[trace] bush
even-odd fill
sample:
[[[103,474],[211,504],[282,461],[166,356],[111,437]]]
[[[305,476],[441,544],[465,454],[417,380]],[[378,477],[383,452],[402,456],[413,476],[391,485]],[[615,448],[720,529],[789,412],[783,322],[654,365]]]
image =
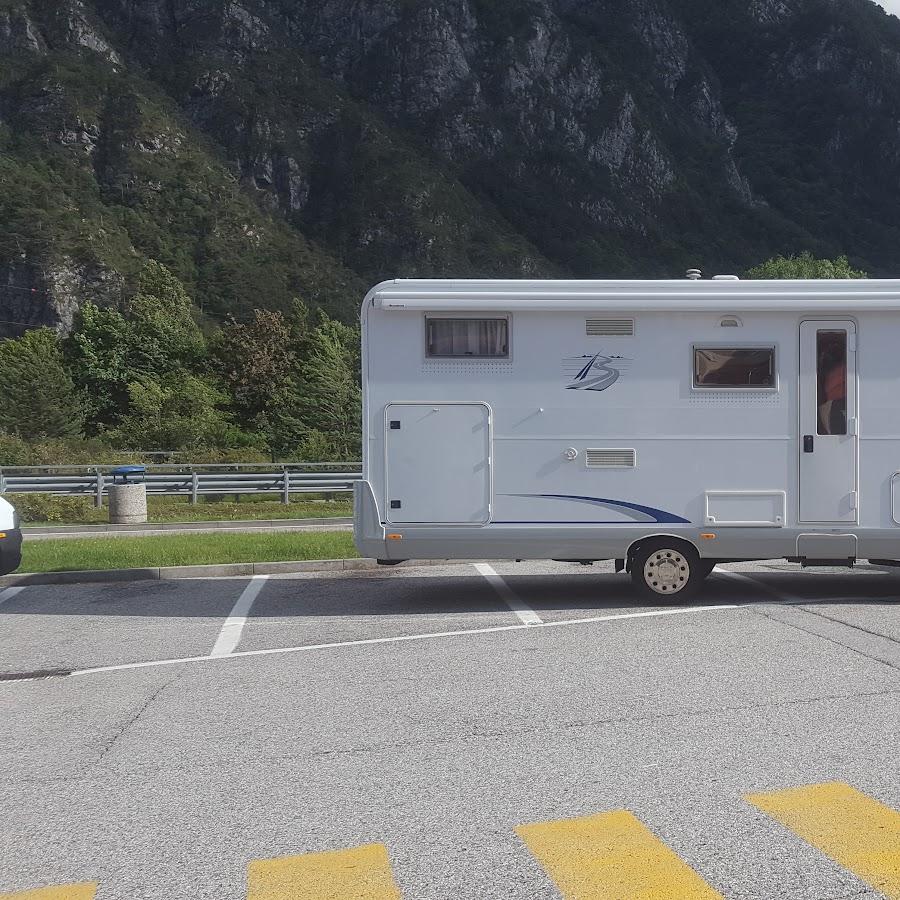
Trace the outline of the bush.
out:
[[[184,461],[194,464],[206,463],[215,464],[254,464],[271,465],[271,455],[257,448],[251,447],[246,448],[215,450],[201,450],[194,454],[183,454]]]
[[[58,496],[36,493],[34,494],[18,494],[8,495],[8,499],[12,502],[24,523],[31,524],[62,522],[77,522],[90,518],[94,503],[93,498],[85,496]]]
[[[0,467],[4,466],[9,467],[29,465],[30,449],[27,443],[17,436],[0,433]]]
[[[129,463],[134,461],[131,455],[115,451],[97,438],[81,440],[48,440],[32,445],[29,456],[29,465],[38,466],[50,466],[59,465],[74,466],[97,465],[116,465]]]

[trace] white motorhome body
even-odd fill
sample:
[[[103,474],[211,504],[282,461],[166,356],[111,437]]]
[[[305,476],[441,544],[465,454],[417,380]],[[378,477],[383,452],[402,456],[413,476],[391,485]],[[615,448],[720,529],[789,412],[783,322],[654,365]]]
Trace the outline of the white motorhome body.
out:
[[[362,304],[363,479],[355,488],[355,535],[360,552],[387,561],[426,558],[484,558],[631,559],[640,546],[681,546],[687,561],[786,557],[809,561],[900,558],[900,280],[743,281],[723,276],[713,280],[613,281],[395,280],[373,287]]]

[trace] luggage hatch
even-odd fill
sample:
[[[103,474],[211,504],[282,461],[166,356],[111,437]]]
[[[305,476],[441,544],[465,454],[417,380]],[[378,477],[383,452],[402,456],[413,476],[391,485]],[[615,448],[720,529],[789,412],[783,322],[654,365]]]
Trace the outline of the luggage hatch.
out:
[[[491,410],[485,403],[394,403],[385,408],[386,494],[384,501],[386,521],[392,524],[484,524],[490,520],[491,486]]]

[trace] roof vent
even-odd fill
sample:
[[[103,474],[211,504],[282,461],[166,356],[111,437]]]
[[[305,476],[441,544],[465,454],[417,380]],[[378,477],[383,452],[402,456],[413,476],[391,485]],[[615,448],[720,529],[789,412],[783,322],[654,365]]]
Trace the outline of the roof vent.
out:
[[[586,334],[592,336],[630,336],[634,334],[634,319],[628,318],[588,318],[586,321]]]
[[[731,274],[720,274],[713,276],[712,280],[717,281],[738,281],[740,280],[739,276]]]
[[[587,468],[611,468],[636,467],[636,450],[624,448],[608,449],[596,449],[587,448],[585,452],[585,463]]]
[[[699,269],[693,268],[686,271],[686,277],[691,280],[700,280],[702,277],[702,271]]]

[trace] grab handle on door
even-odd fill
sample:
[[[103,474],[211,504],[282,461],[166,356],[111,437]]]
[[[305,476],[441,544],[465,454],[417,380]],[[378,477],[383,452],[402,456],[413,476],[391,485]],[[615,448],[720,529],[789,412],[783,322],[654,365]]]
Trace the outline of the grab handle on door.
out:
[[[803,440],[803,451],[806,453],[812,453],[814,450],[814,439],[813,435],[804,435]]]

